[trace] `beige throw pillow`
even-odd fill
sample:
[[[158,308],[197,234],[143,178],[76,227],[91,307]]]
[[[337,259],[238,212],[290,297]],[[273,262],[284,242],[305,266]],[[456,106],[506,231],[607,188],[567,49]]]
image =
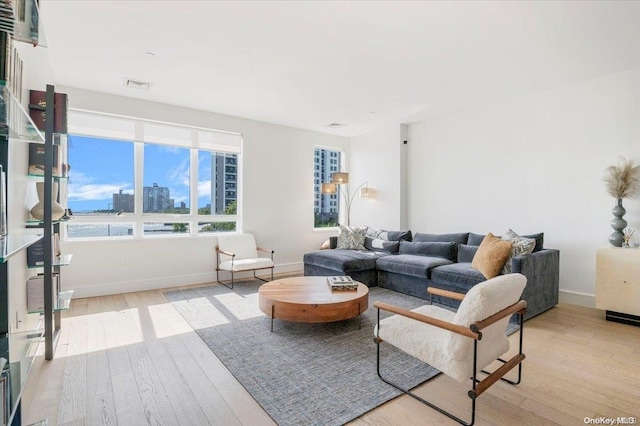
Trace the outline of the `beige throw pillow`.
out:
[[[488,279],[496,277],[500,272],[511,255],[512,249],[512,242],[502,240],[491,233],[488,233],[483,240],[478,249],[472,261],[472,267],[480,272]]]

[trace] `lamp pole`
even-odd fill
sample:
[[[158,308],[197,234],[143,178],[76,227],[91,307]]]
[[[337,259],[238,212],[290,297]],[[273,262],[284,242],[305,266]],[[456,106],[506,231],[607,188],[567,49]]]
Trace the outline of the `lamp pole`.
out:
[[[338,184],[338,190],[340,191],[344,198],[346,206],[346,225],[350,227],[350,212],[351,206],[356,194],[358,193],[359,189],[369,182],[366,181],[359,185],[351,196],[349,194],[349,190],[348,183]],[[340,189],[343,185],[347,187],[344,189]]]

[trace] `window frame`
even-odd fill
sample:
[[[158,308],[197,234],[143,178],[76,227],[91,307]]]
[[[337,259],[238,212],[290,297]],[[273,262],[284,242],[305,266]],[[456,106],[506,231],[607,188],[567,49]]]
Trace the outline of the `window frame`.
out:
[[[314,215],[313,232],[319,232],[328,231],[335,232],[339,226],[316,226],[315,218],[316,202],[320,204],[319,208],[322,208],[322,198],[321,187],[323,183],[329,183],[330,180],[324,182],[323,167],[330,176],[334,173],[345,169],[346,159],[346,149],[333,146],[314,145],[313,150],[313,155],[314,159],[313,164],[314,173],[313,180],[314,188],[313,201]],[[327,206],[330,214],[337,210],[337,219],[338,223],[344,223],[344,208],[342,198],[337,194],[327,195]],[[331,161],[323,161],[317,158],[315,154],[317,150],[327,150],[329,154],[325,159]],[[316,188],[317,186],[320,197],[316,199]],[[319,178],[319,185],[314,182]],[[315,174],[321,175],[319,177]]]
[[[74,113],[101,118],[120,120],[134,126],[134,133],[132,138],[117,137],[93,134],[89,131],[74,132],[70,121],[70,135],[88,136],[105,140],[133,142],[134,176],[134,213],[120,216],[114,214],[74,215],[73,221],[64,223],[61,238],[68,242],[156,239],[161,238],[211,237],[230,232],[242,232],[243,158],[243,137],[241,133],[229,132],[213,129],[97,112],[78,109],[70,109],[70,119]],[[145,144],[154,144],[189,149],[189,214],[143,212],[143,202],[144,150]],[[201,151],[236,154],[236,215],[210,214],[214,212],[215,199],[211,200],[211,209],[209,214],[199,214],[198,199],[198,156]],[[87,237],[69,237],[67,226],[76,224],[82,225],[130,224],[133,223],[133,234],[125,236]],[[180,145],[156,140],[145,140],[144,125],[171,127],[178,130],[189,130],[189,140]],[[189,231],[185,233],[168,233],[164,235],[145,235],[144,228],[147,223],[187,223]],[[213,140],[217,136],[239,138],[238,149],[220,150],[212,149],[212,143],[200,142],[199,136],[210,133]],[[225,231],[198,232],[199,223],[227,222],[235,222],[235,230]],[[71,171],[71,181],[73,176]]]

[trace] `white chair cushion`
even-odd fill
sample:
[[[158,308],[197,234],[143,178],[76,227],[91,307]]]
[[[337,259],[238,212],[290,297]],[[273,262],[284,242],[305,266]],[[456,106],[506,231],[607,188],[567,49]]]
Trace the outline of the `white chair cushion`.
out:
[[[274,264],[272,260],[268,258],[254,258],[252,259],[235,259],[233,262],[233,269],[232,266],[232,261],[230,260],[221,262],[218,269],[234,272],[274,267]]]
[[[251,234],[235,234],[231,235],[224,235],[218,236],[218,245],[219,249],[227,252],[236,253],[235,260],[242,259],[249,259],[258,258],[257,247],[254,236]],[[220,254],[220,260],[230,260],[230,256]]]
[[[459,381],[466,381],[472,375],[466,371],[470,368],[450,359],[451,352],[446,343],[451,332],[428,324],[398,315],[395,315],[380,321],[379,337],[384,341],[436,368],[445,374]],[[432,305],[426,305],[412,310],[412,311],[449,322],[453,320],[455,313],[451,311]],[[374,334],[378,333],[377,325]]]
[[[515,273],[496,277],[473,286],[465,296],[456,313],[453,323],[467,327],[474,322],[483,320],[517,302],[521,296],[527,281],[525,275]],[[478,345],[478,352],[482,355],[481,359],[490,358],[494,360],[508,350],[509,346],[507,337],[505,333],[509,320],[509,316],[482,330],[482,337]],[[472,359],[473,340],[451,332],[448,344],[454,351],[452,355],[457,360]]]

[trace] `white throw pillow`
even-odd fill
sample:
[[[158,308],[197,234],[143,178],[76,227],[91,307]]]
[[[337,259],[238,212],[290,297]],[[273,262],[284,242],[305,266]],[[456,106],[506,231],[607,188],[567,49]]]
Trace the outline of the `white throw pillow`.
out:
[[[502,236],[501,239],[512,243],[512,250],[511,255],[508,259],[503,268],[501,272],[503,275],[511,273],[511,266],[512,258],[516,256],[532,253],[535,247],[536,242],[535,239],[522,237],[509,228]]]

